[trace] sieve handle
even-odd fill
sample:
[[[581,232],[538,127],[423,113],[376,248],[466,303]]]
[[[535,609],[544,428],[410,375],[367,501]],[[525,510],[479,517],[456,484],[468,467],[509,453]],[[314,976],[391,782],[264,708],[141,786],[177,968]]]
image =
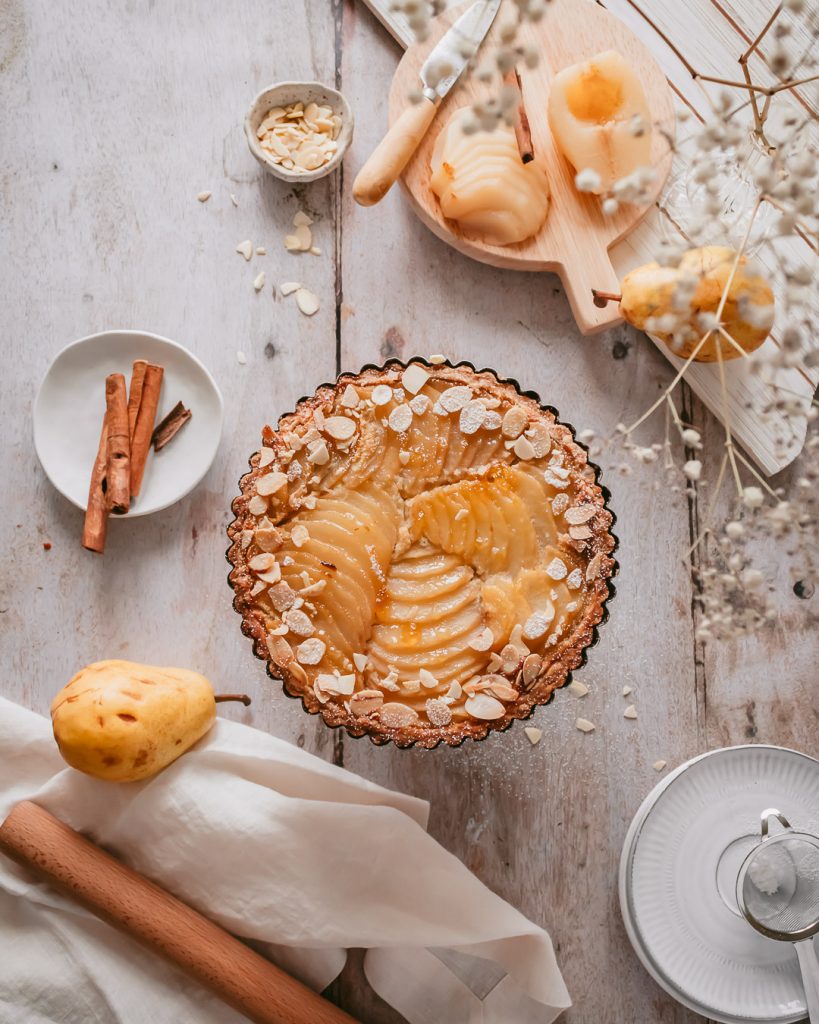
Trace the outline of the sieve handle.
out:
[[[794,943],[800,966],[810,1024],[819,1024],[819,957],[814,946],[813,937]]]

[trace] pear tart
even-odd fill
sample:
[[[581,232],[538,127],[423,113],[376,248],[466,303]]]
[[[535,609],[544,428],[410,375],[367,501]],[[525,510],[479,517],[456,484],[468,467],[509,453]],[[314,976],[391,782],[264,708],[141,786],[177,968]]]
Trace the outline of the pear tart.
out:
[[[274,429],[265,426],[261,451],[253,456],[233,507],[236,518],[229,528],[230,580],[245,632],[288,692],[329,724],[383,742],[431,747],[442,740],[453,745],[506,727],[546,701],[580,663],[603,613],[614,565],[611,517],[584,450],[551,412],[489,371],[416,361],[344,376],[305,400]]]

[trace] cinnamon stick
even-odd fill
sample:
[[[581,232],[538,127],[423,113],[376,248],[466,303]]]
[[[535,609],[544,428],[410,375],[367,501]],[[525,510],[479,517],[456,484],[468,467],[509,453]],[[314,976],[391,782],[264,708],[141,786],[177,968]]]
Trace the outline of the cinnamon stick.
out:
[[[123,375],[114,373],[106,378],[107,465],[106,472],[108,508],[115,514],[125,514],[130,508],[130,439],[125,379]]]
[[[151,440],[154,449],[157,453],[168,444],[178,432],[192,417],[191,411],[185,408],[183,402],[177,402],[173,408],[154,429]]]
[[[155,422],[164,371],[161,366],[148,363],[145,368],[140,401],[133,434],[130,476],[130,492],[135,498],[140,492]]]
[[[104,415],[98,449],[92,472],[82,538],[83,547],[97,553],[103,553],[105,547],[109,509],[106,494],[106,478],[108,443],[107,430],[107,416]]]
[[[129,393],[128,403],[129,431],[132,447],[138,411],[141,403],[145,374],[148,363],[144,360],[137,360],[133,362]]]
[[[534,159],[534,147],[529,123],[524,104],[521,79],[517,68],[512,68],[504,77],[504,83],[516,89],[518,98],[514,130],[522,162],[526,164]]]

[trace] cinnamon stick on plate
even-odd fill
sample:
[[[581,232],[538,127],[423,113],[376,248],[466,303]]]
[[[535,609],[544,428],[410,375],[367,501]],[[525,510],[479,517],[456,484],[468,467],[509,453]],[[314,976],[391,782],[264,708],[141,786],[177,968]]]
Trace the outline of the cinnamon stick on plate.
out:
[[[134,498],[139,495],[151,442],[164,372],[162,367],[154,364],[146,363],[144,371],[139,405],[133,430],[130,475],[130,493]],[[134,372],[137,373],[137,364],[134,364]]]
[[[129,429],[132,447],[137,416],[140,406],[142,397],[145,374],[148,363],[144,360],[137,360],[133,363],[128,400]]]
[[[109,511],[106,493],[106,478],[108,445],[107,430],[107,420],[104,416],[98,449],[92,472],[82,538],[82,544],[86,549],[99,553],[104,553],[107,532],[107,523]]]
[[[153,451],[158,452],[168,444],[178,432],[193,416],[180,400],[156,427],[152,435]]]
[[[106,481],[108,505],[111,512],[121,514],[128,512],[130,505],[130,438],[125,379],[123,374],[110,374],[106,379],[107,466],[106,471]]]
[[[529,123],[524,104],[521,79],[517,68],[512,68],[504,77],[504,84],[510,85],[516,90],[518,98],[514,130],[522,162],[526,164],[534,159],[534,147]]]

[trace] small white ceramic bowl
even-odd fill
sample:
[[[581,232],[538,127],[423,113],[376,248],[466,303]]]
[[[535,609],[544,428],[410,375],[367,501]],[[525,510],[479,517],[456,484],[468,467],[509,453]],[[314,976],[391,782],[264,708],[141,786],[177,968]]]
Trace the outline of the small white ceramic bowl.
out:
[[[46,373],[34,403],[33,417],[35,451],[50,481],[60,493],[81,509],[86,508],[91,472],[99,442],[102,419],[105,409],[104,384],[107,374],[121,371],[129,382],[133,360],[144,359],[165,367],[157,418],[158,423],[179,400],[192,411],[192,417],[167,447],[149,454],[142,490],[129,512],[117,519],[140,517],[166,508],[182,498],[201,481],[214,459],[222,433],[223,399],[210,373],[192,353],[173,341],[150,333],[131,330],[114,330],[79,339],[59,352]]]
[[[340,164],[352,138],[354,120],[352,111],[345,97],[335,89],[318,82],[287,81],[274,84],[261,91],[254,99],[244,123],[246,137],[252,154],[269,173],[285,181],[295,183],[305,183],[317,180],[333,172]],[[301,101],[306,105],[312,101],[330,108],[343,119],[337,140],[337,149],[330,161],[315,170],[300,172],[289,170],[274,162],[261,146],[256,134],[258,128],[268,111],[277,106],[285,106]]]

